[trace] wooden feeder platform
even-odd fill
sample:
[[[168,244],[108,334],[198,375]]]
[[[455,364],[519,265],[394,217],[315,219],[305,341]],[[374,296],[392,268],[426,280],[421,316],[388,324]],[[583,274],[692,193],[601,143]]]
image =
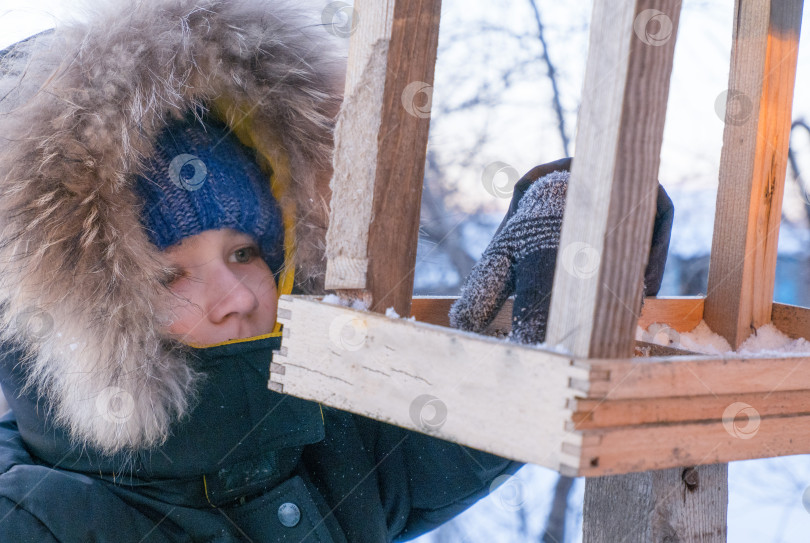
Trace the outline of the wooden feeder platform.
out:
[[[806,453],[810,450],[810,356],[759,357],[706,355],[637,357],[626,359],[587,359],[447,328],[447,311],[454,298],[414,298],[413,305],[414,322],[319,302],[318,298],[286,297],[281,299],[279,316],[285,330],[282,349],[270,371],[273,389],[511,458],[541,465],[571,476],[592,476]],[[648,298],[639,323],[644,327],[655,322],[667,322],[679,333],[693,329],[702,320],[704,298]],[[411,414],[414,398],[428,394],[442,403],[447,415],[434,423]],[[774,322],[810,321],[810,309],[774,303]],[[507,304],[493,328],[507,332],[512,309]],[[789,326],[781,331],[810,340],[810,326],[801,331]]]
[[[673,355],[634,356],[636,327],[658,322],[684,333],[703,320],[736,349],[755,329],[770,322],[789,336],[810,339],[810,309],[772,303],[778,238],[803,0],[736,0],[728,92],[708,290],[706,297],[648,299],[641,308],[642,280],[652,233],[662,137],[680,9],[679,0],[595,0],[575,151],[559,248],[584,247],[599,257],[597,273],[573,273],[558,257],[545,346],[528,346],[448,328],[447,313],[452,299],[411,298],[440,8],[440,0],[356,0],[343,107],[337,127],[327,251],[326,288],[370,303],[371,311],[357,311],[304,296],[281,297],[278,320],[285,326],[282,347],[271,367],[270,388],[511,458],[546,466],[567,475],[586,476],[585,541],[644,541],[648,536],[629,537],[640,526],[652,526],[652,541],[676,532],[681,541],[725,541],[726,461],[810,453],[810,356]],[[677,492],[682,468],[709,464],[700,474],[703,493]],[[638,472],[639,478],[665,468],[677,468],[669,479],[655,476],[652,484],[630,487],[625,479],[599,476]],[[634,513],[630,506],[638,493],[653,494],[654,505]],[[510,308],[505,307],[494,327],[508,331]],[[416,321],[383,316],[388,307]]]

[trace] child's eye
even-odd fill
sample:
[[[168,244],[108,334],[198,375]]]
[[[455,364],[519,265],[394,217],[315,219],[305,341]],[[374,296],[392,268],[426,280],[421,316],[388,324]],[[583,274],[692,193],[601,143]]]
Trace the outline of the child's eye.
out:
[[[254,246],[248,246],[236,250],[233,254],[235,262],[240,263],[248,263],[260,255],[258,247]]]

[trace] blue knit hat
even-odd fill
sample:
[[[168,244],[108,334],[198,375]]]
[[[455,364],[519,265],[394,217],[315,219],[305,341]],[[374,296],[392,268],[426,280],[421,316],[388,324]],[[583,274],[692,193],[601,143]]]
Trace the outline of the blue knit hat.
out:
[[[231,228],[252,236],[257,243],[264,259],[277,278],[283,263],[283,247],[284,233],[280,207],[271,192],[268,177],[257,164],[254,151],[243,145],[224,124],[212,118],[203,116],[203,123],[190,111],[182,120],[171,120],[157,138],[154,154],[147,164],[144,174],[137,179],[136,192],[143,201],[141,220],[152,243],[162,250],[190,236],[212,229]]]

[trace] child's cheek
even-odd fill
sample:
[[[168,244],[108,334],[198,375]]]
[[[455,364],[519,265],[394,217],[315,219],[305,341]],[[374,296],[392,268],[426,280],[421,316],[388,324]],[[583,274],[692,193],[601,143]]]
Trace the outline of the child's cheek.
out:
[[[187,279],[180,279],[172,285],[171,290],[172,295],[168,297],[168,321],[166,325],[166,330],[173,335],[183,335],[196,328],[204,317],[202,309],[199,304],[193,303],[194,295]]]
[[[277,319],[277,295],[275,289],[274,289],[266,295],[262,303],[266,308],[266,313],[270,316],[269,320],[274,327]]]
[[[277,317],[278,294],[272,273],[269,277],[264,277],[259,288],[257,288],[257,293],[263,317],[269,323],[271,331],[275,324]]]

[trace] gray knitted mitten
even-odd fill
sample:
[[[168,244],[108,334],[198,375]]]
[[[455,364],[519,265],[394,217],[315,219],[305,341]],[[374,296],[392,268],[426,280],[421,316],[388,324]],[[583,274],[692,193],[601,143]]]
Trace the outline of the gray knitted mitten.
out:
[[[452,307],[449,314],[451,326],[481,334],[492,321],[507,298],[516,292],[510,339],[522,343],[543,342],[550,301],[550,297],[565,202],[567,183],[570,174],[566,171],[555,171],[535,181],[521,198],[515,212],[495,235],[463,286],[461,296]]]

